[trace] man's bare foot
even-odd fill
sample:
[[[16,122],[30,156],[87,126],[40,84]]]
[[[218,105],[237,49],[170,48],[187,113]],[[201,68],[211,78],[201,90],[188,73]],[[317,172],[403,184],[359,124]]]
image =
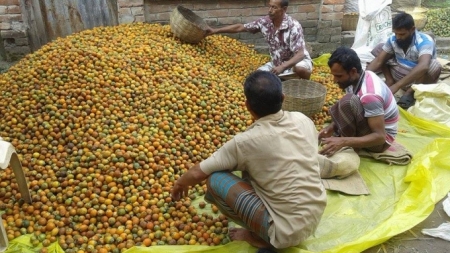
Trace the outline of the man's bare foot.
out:
[[[254,233],[246,229],[242,228],[230,228],[229,231],[229,235],[232,241],[245,241],[249,243],[251,245],[258,248],[268,248],[272,246]]]

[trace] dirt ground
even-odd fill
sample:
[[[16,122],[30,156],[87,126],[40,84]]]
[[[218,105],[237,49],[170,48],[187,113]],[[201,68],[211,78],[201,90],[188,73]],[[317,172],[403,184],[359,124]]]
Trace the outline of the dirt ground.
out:
[[[384,243],[363,251],[363,253],[446,253],[450,252],[450,242],[442,239],[429,236],[421,233],[422,229],[436,228],[443,223],[450,222],[450,218],[443,209],[442,200],[435,206],[435,208],[431,215],[421,223],[405,232],[394,237]]]

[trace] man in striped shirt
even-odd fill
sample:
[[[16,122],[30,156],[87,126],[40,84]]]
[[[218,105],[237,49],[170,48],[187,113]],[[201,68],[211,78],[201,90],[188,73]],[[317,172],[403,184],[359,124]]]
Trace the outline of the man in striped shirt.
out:
[[[394,96],[389,88],[376,74],[371,71],[363,71],[361,65],[360,60],[355,51],[349,48],[341,47],[335,50],[329,59],[328,63],[335,82],[348,93],[336,103],[330,110],[333,122],[318,133],[323,146],[320,153],[329,157],[344,147],[351,147],[356,150],[361,149],[365,149],[372,152],[383,152],[394,142],[397,132],[397,125],[399,118],[399,113]]]
[[[429,84],[437,82],[441,72],[442,68],[441,64],[436,60],[436,46],[433,38],[429,35],[416,30],[414,20],[410,14],[402,12],[396,15],[393,19],[393,28],[394,34],[386,42],[379,45],[371,52],[376,58],[368,65],[367,70],[376,71],[382,70],[386,83],[394,94],[399,90],[403,90],[405,94],[398,100],[398,105],[404,109],[407,109],[414,104],[414,91],[410,86],[415,83],[420,84]]]

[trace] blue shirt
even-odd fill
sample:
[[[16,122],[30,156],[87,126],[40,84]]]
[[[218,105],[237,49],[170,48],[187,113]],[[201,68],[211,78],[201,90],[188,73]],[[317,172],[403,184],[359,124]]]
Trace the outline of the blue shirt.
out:
[[[383,46],[383,50],[389,54],[394,54],[397,62],[402,65],[409,68],[414,68],[418,63],[419,57],[426,54],[431,55],[432,59],[436,59],[436,46],[434,41],[432,37],[424,33],[418,32],[417,29],[413,35],[414,37],[411,44],[405,53],[403,50],[396,42],[397,39],[395,35],[392,35]]]

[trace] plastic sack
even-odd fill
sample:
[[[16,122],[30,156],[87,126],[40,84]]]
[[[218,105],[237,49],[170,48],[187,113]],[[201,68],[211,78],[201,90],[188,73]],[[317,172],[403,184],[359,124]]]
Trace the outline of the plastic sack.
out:
[[[391,0],[376,1],[370,0],[359,0],[359,17],[354,40],[352,47],[357,53],[363,63],[369,62],[373,59],[370,52],[377,45],[386,41],[392,33],[392,16],[390,6]]]
[[[443,239],[449,241],[450,241],[450,223],[443,223],[437,228],[426,229],[422,229],[422,233],[427,235]]]
[[[328,61],[331,55],[330,53],[326,53],[316,58],[312,59],[312,61],[315,66],[328,66]]]
[[[355,12],[358,13],[359,11],[358,4],[358,0],[346,0],[344,4],[344,13],[351,13]]]
[[[450,127],[450,85],[442,82],[435,84],[418,84],[412,85],[412,89],[415,91],[414,96],[416,100],[415,105],[410,107],[408,110],[410,113],[419,117],[435,121],[446,125]]]

